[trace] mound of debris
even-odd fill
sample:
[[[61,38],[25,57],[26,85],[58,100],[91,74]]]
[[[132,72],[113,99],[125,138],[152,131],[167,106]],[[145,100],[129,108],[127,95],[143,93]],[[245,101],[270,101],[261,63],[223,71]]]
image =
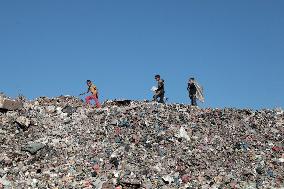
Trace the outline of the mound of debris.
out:
[[[49,188],[53,189],[70,188],[102,188],[106,189],[117,188],[138,188],[153,189],[186,188],[190,189],[201,188],[284,188],[284,143],[283,139],[284,127],[284,115],[282,110],[262,110],[258,111],[231,109],[202,109],[180,104],[161,104],[153,102],[123,101],[106,101],[100,109],[86,106],[79,98],[65,96],[54,98],[41,97],[33,101],[22,100],[22,106],[5,111],[0,112],[0,188],[37,188],[42,189]]]

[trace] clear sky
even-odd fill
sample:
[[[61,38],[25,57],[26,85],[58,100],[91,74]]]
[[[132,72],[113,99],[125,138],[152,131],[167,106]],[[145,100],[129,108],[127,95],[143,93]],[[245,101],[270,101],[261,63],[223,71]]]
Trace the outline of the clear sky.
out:
[[[188,78],[193,75],[205,88],[206,103],[202,107],[274,108],[284,106],[284,0],[278,0],[167,0],[103,0],[99,1],[91,0],[48,0],[44,1],[34,0],[2,0],[0,4],[0,68],[1,72],[0,89],[8,95],[14,97],[21,93],[31,99],[40,96],[78,95],[86,90],[85,79],[91,79],[98,87],[100,92],[101,100],[118,98],[133,99],[152,99],[151,87],[156,84],[154,80],[154,74],[160,74],[165,81],[166,89],[166,95],[171,102],[189,103],[186,87]]]

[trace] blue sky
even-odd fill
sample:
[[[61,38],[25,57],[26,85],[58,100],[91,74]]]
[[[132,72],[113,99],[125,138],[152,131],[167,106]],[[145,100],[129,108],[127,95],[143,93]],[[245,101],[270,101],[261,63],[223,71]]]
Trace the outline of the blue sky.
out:
[[[284,61],[284,0],[241,0],[237,1],[219,0],[178,0],[107,0],[103,1],[79,0],[58,1],[54,0],[42,1],[34,0],[20,1],[0,1],[0,59],[1,71],[0,90],[11,96],[15,97],[20,93],[31,99],[41,96],[77,95],[86,90],[85,79],[92,79],[100,90],[101,100],[118,98],[133,99],[152,99],[150,88],[155,84],[154,75],[159,73],[165,81],[166,87],[166,94],[171,102],[189,103],[186,88],[187,81],[190,76],[194,76],[205,88],[206,102],[203,107],[273,108],[278,107],[284,107]]]

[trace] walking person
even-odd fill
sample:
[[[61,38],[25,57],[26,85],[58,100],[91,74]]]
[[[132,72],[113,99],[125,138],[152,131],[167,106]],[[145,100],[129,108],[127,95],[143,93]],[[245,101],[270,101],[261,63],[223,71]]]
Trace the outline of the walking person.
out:
[[[87,80],[87,83],[86,81],[88,88],[87,92],[81,94],[79,95],[84,95],[89,93],[90,91],[91,93],[91,95],[87,96],[85,99],[87,104],[90,105],[91,100],[94,100],[97,108],[100,108],[101,107],[100,103],[98,99],[98,92],[97,87],[93,84],[91,80]]]
[[[153,96],[153,100],[160,103],[164,103],[164,96],[165,92],[164,87],[164,81],[165,80],[161,79],[160,75],[155,75],[155,79],[157,82],[157,89],[155,91],[155,95]]]
[[[197,106],[197,95],[196,97],[197,89],[195,84],[195,80],[194,78],[190,78],[188,82],[188,86],[187,89],[189,93],[189,97],[191,100],[191,105],[193,106]]]

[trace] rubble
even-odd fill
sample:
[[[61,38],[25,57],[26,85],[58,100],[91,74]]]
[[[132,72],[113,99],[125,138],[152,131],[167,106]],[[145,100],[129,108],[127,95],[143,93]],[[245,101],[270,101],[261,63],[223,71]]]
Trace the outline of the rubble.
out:
[[[0,94],[0,109],[7,110],[16,110],[21,109],[23,105],[21,101],[17,100],[10,99],[2,96]]]
[[[22,147],[22,151],[26,151],[33,155],[35,155],[37,152],[38,151],[45,147],[45,145],[41,143],[32,143],[30,144],[29,144],[25,146]]]
[[[26,128],[30,126],[31,122],[29,119],[23,116],[18,116],[20,117],[17,117],[15,122],[17,123],[19,127],[24,128]]]
[[[107,101],[98,109],[87,106],[80,99],[69,96],[62,96],[55,98],[40,97],[34,101],[23,101],[23,108],[0,113],[0,188],[106,188],[143,188],[147,189],[192,188],[284,188],[284,139],[283,135],[284,127],[284,115],[281,109],[272,110],[224,109],[199,108],[181,104],[160,104],[155,102],[122,100],[114,101]]]

